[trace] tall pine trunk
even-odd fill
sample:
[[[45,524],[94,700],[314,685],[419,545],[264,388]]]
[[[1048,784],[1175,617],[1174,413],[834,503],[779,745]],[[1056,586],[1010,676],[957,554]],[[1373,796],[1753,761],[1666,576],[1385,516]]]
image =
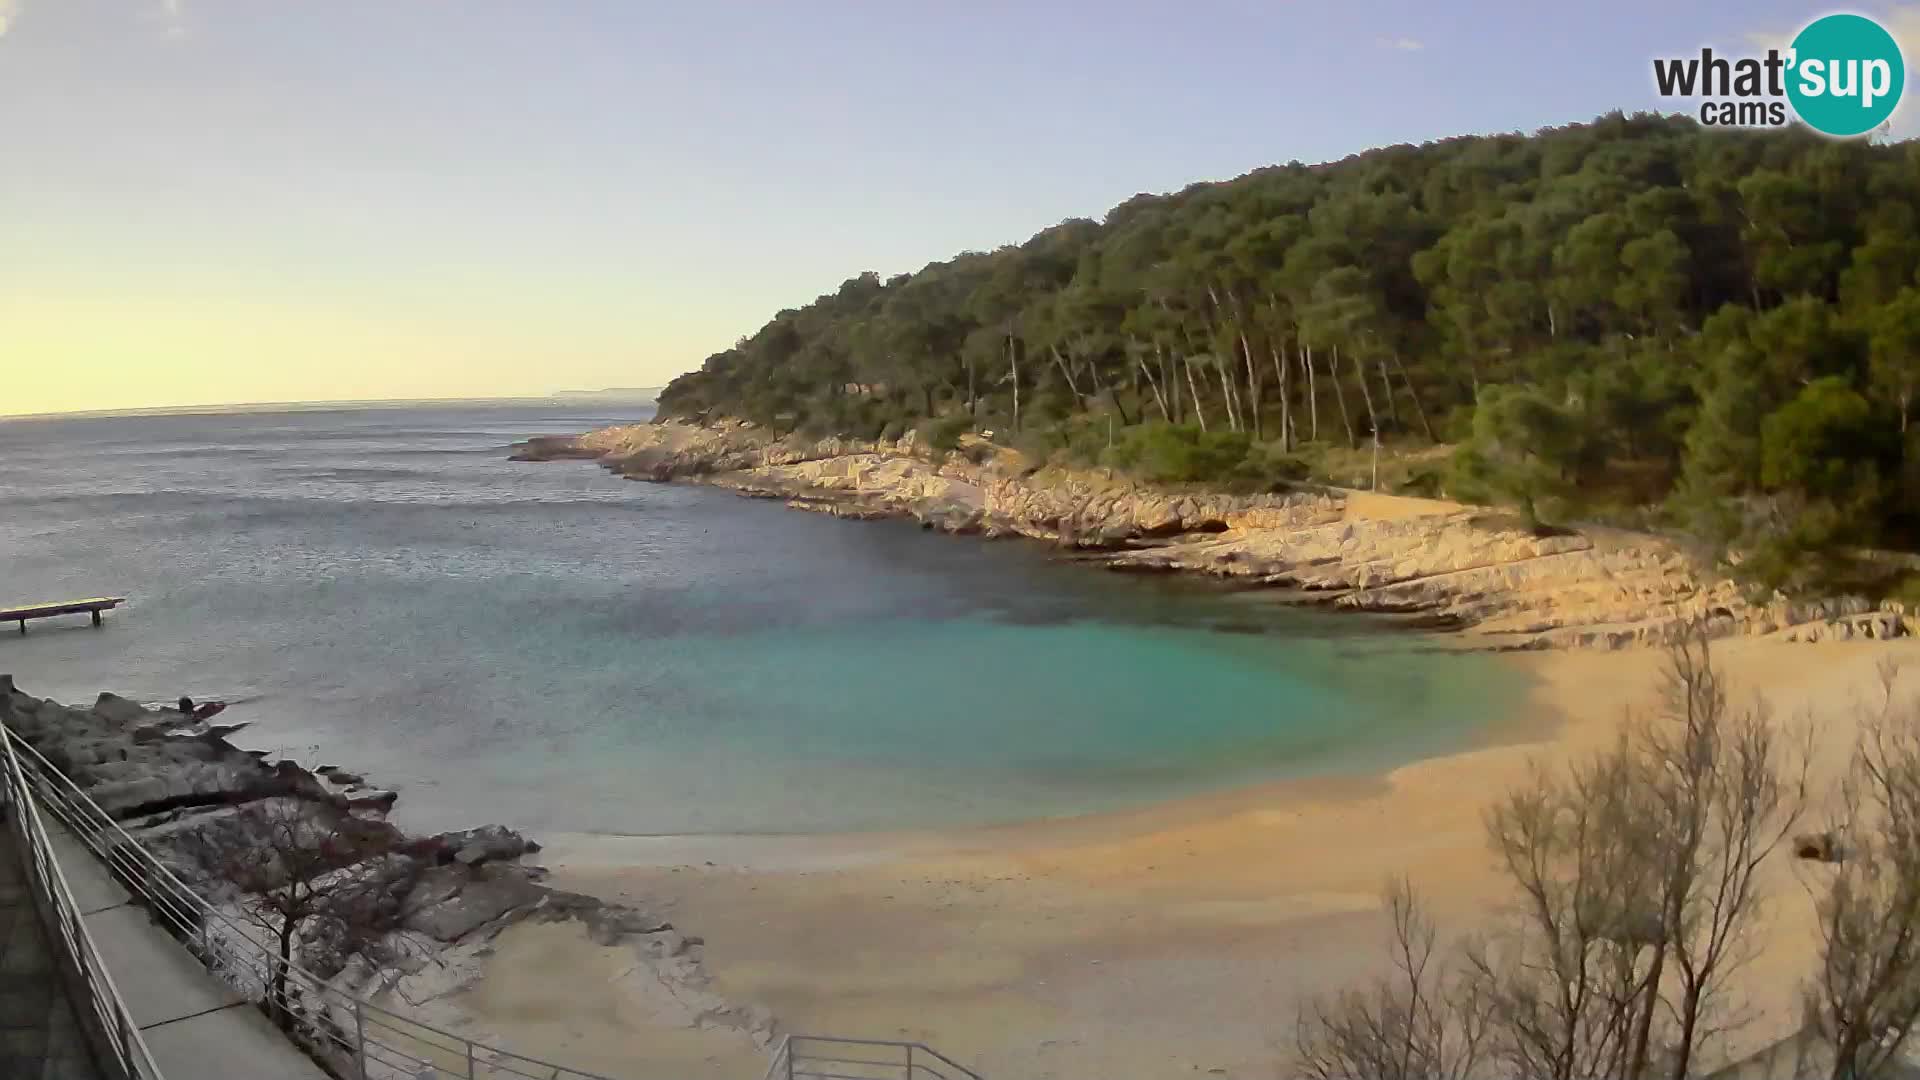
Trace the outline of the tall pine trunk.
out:
[[[1178,378],[1171,358],[1166,353],[1157,339],[1155,345],[1156,356],[1161,372],[1161,384],[1168,388],[1173,408],[1173,422],[1177,424],[1182,422],[1185,414],[1184,404],[1178,393]]]
[[[1329,374],[1338,405],[1349,449],[1357,449],[1357,444],[1351,420],[1351,415],[1346,402],[1338,371],[1338,345],[1331,347],[1329,366]]]
[[[1230,371],[1223,358],[1216,353],[1213,356],[1213,365],[1216,376],[1220,382],[1224,406],[1227,416],[1230,431],[1238,431],[1242,427],[1238,413],[1235,384]]]
[[[1250,429],[1255,440],[1263,439],[1263,430],[1261,416],[1260,382],[1245,331],[1241,330],[1239,335],[1247,370],[1250,420]]]
[[[1292,448],[1291,396],[1288,376],[1289,368],[1283,362],[1278,348],[1270,344],[1270,355],[1273,361],[1277,375],[1281,405],[1281,438],[1283,451],[1290,452]]]
[[[1396,351],[1392,355],[1393,364],[1401,376],[1403,385],[1413,403],[1416,415],[1429,442],[1438,442],[1422,402],[1411,381],[1409,376]]]
[[[1146,364],[1143,356],[1136,355],[1135,359],[1140,371],[1146,375],[1147,381],[1165,421],[1172,423],[1173,419],[1164,396],[1150,366]]]
[[[1191,358],[1183,356],[1180,361],[1185,369],[1186,377],[1199,427],[1204,433],[1207,429],[1207,423],[1204,410],[1194,377]]]
[[[1299,348],[1299,356],[1308,379],[1307,391],[1310,413],[1310,441],[1318,441],[1318,427],[1317,390],[1314,366],[1312,362],[1312,350],[1310,345],[1302,344]]]
[[[1084,398],[1078,388],[1071,371],[1065,359],[1054,344],[1049,343],[1048,347],[1050,353],[1055,360],[1075,400],[1076,409],[1084,410],[1085,406]]]
[[[1018,434],[1021,428],[1020,409],[1020,377],[1015,336],[1010,326],[1008,336],[1008,352],[1010,367],[1012,390],[1012,424],[1014,433]]]
[[[1365,368],[1357,352],[1350,350],[1349,357],[1362,393],[1369,424],[1377,444],[1380,429],[1379,420],[1371,394]]]

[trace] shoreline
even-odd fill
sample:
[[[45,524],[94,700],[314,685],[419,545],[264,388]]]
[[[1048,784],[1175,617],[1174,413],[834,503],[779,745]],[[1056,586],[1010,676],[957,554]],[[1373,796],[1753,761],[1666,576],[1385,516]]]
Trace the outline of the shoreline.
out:
[[[1511,658],[1539,679],[1520,714],[1484,744],[1363,777],[1286,781],[1074,819],[910,833],[771,837],[614,838],[552,835],[544,856],[557,884],[618,900],[645,899],[711,942],[706,958],[721,992],[767,1002],[789,1029],[922,1040],[990,1075],[1104,1075],[1129,1080],[1192,1072],[1250,1078],[1272,1076],[1290,1048],[1294,1010],[1310,996],[1356,985],[1381,969],[1387,940],[1378,895],[1388,877],[1406,874],[1448,936],[1481,929],[1511,899],[1483,846],[1482,811],[1537,762],[1552,764],[1604,747],[1628,710],[1649,707],[1663,656],[1658,651],[1533,653]],[[1920,668],[1920,641],[1797,644],[1739,639],[1715,648],[1736,695],[1763,696],[1784,718],[1809,705],[1820,722],[1818,769],[1842,761],[1853,730],[1846,714],[1849,695],[1870,693],[1881,658]],[[1811,970],[1810,905],[1785,854],[1775,853],[1768,948],[1742,984],[1759,1019],[1720,1051],[1732,1057],[1791,1026],[1799,978]],[[519,993],[567,993],[558,983],[499,967],[488,974]],[[582,1043],[614,1049],[624,1037],[614,1029],[582,1032]]]
[[[357,1067],[335,1032],[356,1022],[344,1002],[358,999],[509,1054],[568,1057],[548,1039],[532,1045],[469,1007],[496,992],[484,985],[506,934],[535,935],[560,949],[596,950],[618,966],[616,995],[648,1037],[688,1055],[687,1063],[762,1059],[776,1038],[776,1019],[763,1008],[716,995],[703,962],[701,938],[680,932],[657,911],[556,888],[547,869],[531,861],[542,845],[497,823],[435,833],[410,833],[390,820],[398,795],[336,765],[308,766],[228,741],[247,724],[206,724],[170,707],[144,705],[103,691],[92,706],[71,706],[27,694],[0,673],[0,719],[15,739],[64,775],[127,835],[150,850],[232,926],[208,931],[243,963],[223,970],[241,1000],[267,1001],[266,983],[245,975],[283,925],[286,882],[234,867],[275,864],[305,866],[308,907],[284,938],[300,971],[289,986],[289,1037],[319,1063],[341,1075]],[[172,923],[161,923],[189,952],[198,948],[188,920],[199,917],[173,900]],[[339,909],[311,899],[334,890],[344,899]],[[248,936],[233,927],[258,927],[266,936]]]
[[[1285,802],[1350,803],[1386,796],[1401,773],[1476,755],[1530,748],[1553,748],[1574,718],[1535,673],[1553,662],[1554,653],[1497,654],[1494,661],[1517,669],[1527,684],[1504,715],[1484,719],[1461,746],[1388,764],[1265,779],[1107,809],[1011,821],[904,828],[849,829],[829,831],[630,834],[560,830],[541,834],[542,854],[555,872],[590,874],[647,867],[662,868],[708,862],[754,872],[840,869],[992,851],[1051,848],[1109,842],[1157,830],[1208,825]]]
[[[1306,798],[1331,802],[1376,797],[1390,788],[1393,775],[1434,762],[1516,747],[1551,745],[1571,719],[1558,704],[1540,700],[1543,689],[1533,672],[1551,653],[1503,653],[1481,658],[1513,668],[1526,681],[1503,715],[1490,717],[1473,726],[1460,746],[1375,765],[1354,763],[1334,770],[1270,778],[1073,814],[984,823],[961,823],[912,828],[861,828],[824,831],[630,834],[560,830],[541,834],[542,850],[550,861],[576,871],[676,865],[731,856],[731,865],[750,870],[834,868],[1000,847],[1009,842],[1052,845],[1125,835],[1150,829],[1215,821],[1280,800]]]
[[[1269,594],[1278,602],[1389,616],[1401,628],[1445,633],[1457,647],[1488,651],[1625,648],[1666,644],[1697,624],[1716,637],[1770,637],[1806,642],[1902,638],[1920,634],[1920,611],[1896,602],[1876,605],[1862,597],[1758,598],[1669,539],[1610,528],[1532,531],[1501,511],[1433,499],[1323,487],[1250,495],[1144,485],[1103,470],[1030,463],[1018,452],[968,434],[953,452],[929,451],[912,432],[893,442],[777,435],[742,420],[662,420],[604,428],[573,436],[542,436],[513,445],[510,461],[590,461],[631,480],[698,483],[845,519],[905,518],[931,529],[986,538],[1023,537],[1053,544],[1074,559],[1124,573],[1174,573],[1212,578]]]

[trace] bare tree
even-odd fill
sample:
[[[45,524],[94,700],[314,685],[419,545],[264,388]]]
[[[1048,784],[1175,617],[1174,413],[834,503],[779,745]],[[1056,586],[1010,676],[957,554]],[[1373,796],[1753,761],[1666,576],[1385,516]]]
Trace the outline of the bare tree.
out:
[[[1799,820],[1806,800],[1807,752],[1779,734],[1764,707],[1733,710],[1703,634],[1692,630],[1669,651],[1661,712],[1645,722],[1630,722],[1614,747],[1559,772],[1537,769],[1531,781],[1487,812],[1488,840],[1519,901],[1502,933],[1466,951],[1464,971],[1434,1014],[1478,1016],[1473,1057],[1493,1062],[1501,1075],[1526,1080],[1638,1080],[1657,1075],[1679,1080],[1695,1075],[1701,1047],[1740,1020],[1729,979],[1747,962],[1764,900],[1759,871]],[[1314,1073],[1325,1078],[1399,1076],[1383,1065],[1412,1060],[1402,1018],[1430,991],[1414,976],[1393,996],[1347,996],[1305,1018],[1301,1049],[1335,1047],[1333,1060],[1356,1071]],[[1422,971],[1431,950],[1431,927],[1396,911],[1396,937],[1423,949],[1402,947],[1402,970]]]
[[[1858,1080],[1886,1075],[1898,1063],[1920,1013],[1920,703],[1894,699],[1895,668],[1882,666],[1883,699],[1877,712],[1865,719],[1852,765],[1842,784],[1833,832],[1837,859],[1831,884],[1818,903],[1821,950],[1819,967],[1806,995],[1809,1024],[1831,1047],[1833,1080]]]
[[[318,916],[337,917],[351,926],[364,922],[371,907],[371,891],[386,884],[376,876],[354,874],[348,869],[391,850],[397,833],[384,822],[358,818],[322,801],[285,795],[246,802],[224,826],[200,831],[192,840],[193,853],[210,875],[246,895],[267,914],[278,943],[266,1004],[269,1012],[283,1027],[293,1023],[287,995],[293,943],[303,924]]]
[[[1297,1060],[1304,1074],[1312,1080],[1468,1080],[1479,1066],[1486,1018],[1473,986],[1462,979],[1459,970],[1436,955],[1437,933],[1405,879],[1390,883],[1384,896],[1393,922],[1392,976],[1381,978],[1367,991],[1349,990],[1329,999],[1315,999],[1301,1012],[1296,1029]]]
[[[1508,1075],[1535,1080],[1578,1080],[1625,1075],[1634,1015],[1650,989],[1641,947],[1656,934],[1657,915],[1650,910],[1651,832],[1636,797],[1644,803],[1645,789],[1635,781],[1636,759],[1624,741],[1614,750],[1573,768],[1562,779],[1540,770],[1531,785],[1511,794],[1488,813],[1488,831],[1496,856],[1520,896],[1513,922],[1494,942],[1468,953],[1473,985],[1489,1007],[1489,1051]]]
[[[1761,702],[1737,711],[1730,708],[1725,684],[1713,664],[1706,636],[1695,627],[1669,650],[1662,715],[1638,732],[1639,750],[1655,816],[1654,851],[1660,920],[1647,982],[1658,990],[1672,960],[1669,1008],[1674,1024],[1667,1075],[1677,1080],[1690,1076],[1698,1050],[1715,1027],[1738,1019],[1719,1007],[1728,978],[1751,958],[1751,933],[1764,898],[1758,872],[1800,820],[1808,801],[1808,743],[1790,744]],[[1655,999],[1650,994],[1642,1005],[1627,1077],[1645,1076]],[[1803,739],[1811,736],[1811,725],[1802,725]]]

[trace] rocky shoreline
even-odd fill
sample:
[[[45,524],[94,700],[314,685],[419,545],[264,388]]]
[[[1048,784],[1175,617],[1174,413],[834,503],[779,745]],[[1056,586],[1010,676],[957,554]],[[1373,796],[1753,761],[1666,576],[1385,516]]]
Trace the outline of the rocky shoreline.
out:
[[[1920,633],[1920,613],[1851,596],[1806,600],[1751,597],[1737,584],[1663,538],[1614,530],[1585,530],[1542,536],[1487,508],[1326,488],[1253,496],[1155,489],[1100,471],[1034,466],[1015,452],[968,435],[952,453],[931,452],[910,433],[896,442],[781,437],[742,420],[701,424],[673,421],[617,426],[570,437],[537,437],[514,447],[514,461],[591,459],[624,477],[657,482],[697,482],[844,518],[908,517],[932,529],[990,537],[1019,536],[1058,544],[1115,571],[1197,573],[1236,580],[1250,587],[1285,588],[1290,600],[1352,611],[1391,613],[1455,633],[1461,645],[1482,649],[1617,648],[1665,643],[1690,623],[1703,622],[1717,635],[1778,635],[1795,641],[1901,637]]]
[[[647,996],[650,1014],[686,1028],[731,1029],[763,1050],[774,1041],[774,1019],[762,1008],[731,1003],[714,992],[702,959],[702,940],[680,932],[666,919],[633,907],[545,886],[546,870],[523,860],[541,849],[513,830],[493,824],[433,836],[411,836],[386,819],[398,795],[368,785],[364,778],[327,765],[315,769],[238,748],[225,737],[239,729],[198,726],[172,708],[150,708],[103,692],[90,707],[68,706],[19,691],[11,676],[0,674],[0,722],[66,775],[191,888],[230,915],[276,922],[261,894],[248,893],[246,882],[269,881],[284,865],[306,858],[329,860],[322,883],[351,885],[352,908],[323,909],[301,921],[292,948],[295,964],[326,981],[328,997],[295,987],[293,1029],[322,1062],[343,1076],[352,1068],[318,1035],[324,1025],[351,1031],[352,1017],[342,1015],[341,998],[361,998],[486,1044],[499,1041],[461,1007],[460,995],[479,978],[496,937],[520,922],[572,922],[595,945],[630,951],[633,967],[621,986],[609,990]],[[298,821],[298,851],[290,852],[249,832],[249,821]],[[270,870],[268,878],[230,872],[234,855]]]

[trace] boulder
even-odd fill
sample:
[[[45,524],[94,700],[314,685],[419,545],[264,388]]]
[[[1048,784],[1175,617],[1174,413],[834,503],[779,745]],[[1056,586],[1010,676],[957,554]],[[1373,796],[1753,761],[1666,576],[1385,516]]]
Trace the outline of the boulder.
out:
[[[646,935],[658,935],[674,931],[670,922],[623,905],[600,904],[580,914],[592,941],[602,945],[615,945],[629,936]]]
[[[484,825],[473,829],[447,832],[430,839],[432,843],[452,859],[468,865],[475,865],[489,861],[509,861],[540,850],[539,845],[515,831],[499,825]]]
[[[118,726],[129,726],[145,721],[149,714],[140,704],[111,693],[104,692],[99,695],[91,711],[100,717]]]
[[[519,909],[531,910],[547,892],[514,867],[489,864],[471,872],[460,866],[439,867],[423,876],[423,888],[426,877],[438,874],[444,879],[433,886],[433,895],[440,897],[424,907],[413,907],[401,922],[406,928],[423,933],[439,941],[451,943],[478,929]],[[416,899],[417,891],[408,897],[409,905]]]
[[[136,808],[163,802],[168,796],[170,785],[167,776],[147,775],[139,778],[103,784],[93,787],[88,793],[95,803],[110,815],[119,816]]]
[[[348,809],[366,809],[387,810],[398,800],[398,793],[391,790],[367,788],[349,790],[336,798],[344,800]]]

